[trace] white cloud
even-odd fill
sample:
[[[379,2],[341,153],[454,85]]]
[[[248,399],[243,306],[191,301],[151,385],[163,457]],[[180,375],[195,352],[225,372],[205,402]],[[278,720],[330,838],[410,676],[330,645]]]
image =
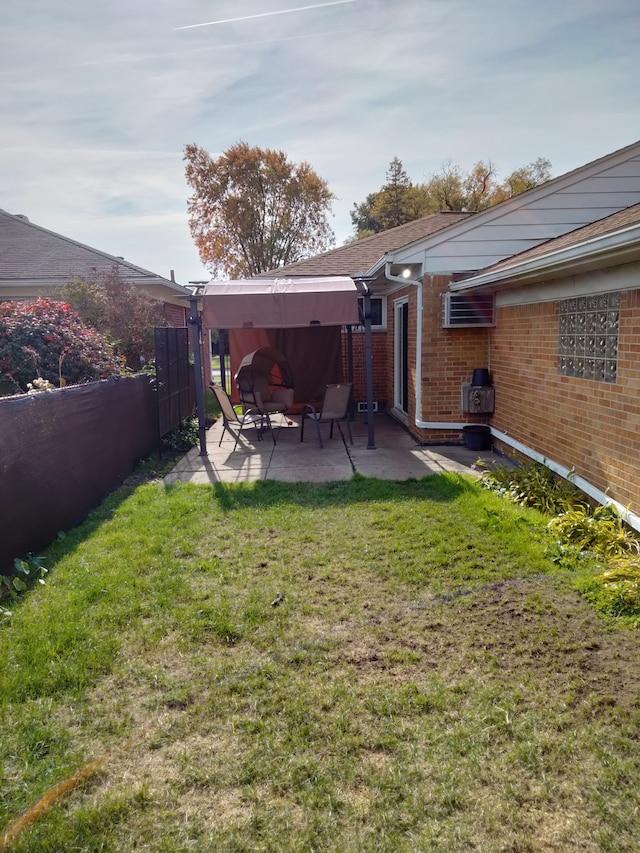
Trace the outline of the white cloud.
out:
[[[491,157],[505,173],[540,156],[550,157],[556,175],[640,138],[636,2],[632,0],[566,0],[525,0],[516,4],[509,0],[361,0],[289,14],[269,14],[306,5],[298,0],[223,0],[214,6],[202,0],[142,0],[78,5],[75,0],[32,0],[27,4],[8,4],[0,12],[0,112],[1,116],[0,207],[27,215],[37,223],[161,273],[175,268],[178,280],[201,279],[204,274],[188,232],[182,150],[191,141],[217,154],[239,140],[285,150],[293,160],[307,160],[329,183],[336,196],[334,228],[340,244],[350,231],[350,207],[381,185],[391,157],[398,155],[415,181],[424,178],[450,158],[466,169],[477,159]],[[245,18],[216,26],[176,32],[177,26],[229,18]]]

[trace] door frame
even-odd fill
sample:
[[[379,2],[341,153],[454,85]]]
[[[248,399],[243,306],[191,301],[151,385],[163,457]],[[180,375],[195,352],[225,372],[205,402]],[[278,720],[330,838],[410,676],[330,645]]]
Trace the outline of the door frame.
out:
[[[393,301],[394,342],[393,389],[393,401],[394,409],[404,416],[408,417],[409,397],[409,366],[408,362],[409,350],[408,333],[409,297],[405,296]]]

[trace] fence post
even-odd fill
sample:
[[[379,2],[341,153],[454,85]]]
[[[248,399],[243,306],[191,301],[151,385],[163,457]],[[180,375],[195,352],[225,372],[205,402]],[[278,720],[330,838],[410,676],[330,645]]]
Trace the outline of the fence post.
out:
[[[189,323],[192,327],[193,331],[194,357],[194,363],[196,384],[195,388],[198,419],[198,428],[200,448],[200,456],[207,456],[206,439],[206,431],[204,405],[201,348],[201,326],[197,302],[197,298],[194,296],[190,298],[190,312]]]

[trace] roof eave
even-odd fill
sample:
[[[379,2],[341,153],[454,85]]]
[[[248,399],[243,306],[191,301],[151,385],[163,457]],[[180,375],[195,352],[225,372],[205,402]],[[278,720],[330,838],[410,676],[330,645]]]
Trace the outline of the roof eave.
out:
[[[48,287],[54,288],[65,285],[75,277],[71,274],[63,275],[46,275],[39,277],[0,277],[0,287],[16,286],[37,288]],[[169,289],[178,295],[189,294],[188,289],[176,282],[161,277],[143,276],[130,277],[126,278],[123,273],[124,279],[135,286],[154,286]]]

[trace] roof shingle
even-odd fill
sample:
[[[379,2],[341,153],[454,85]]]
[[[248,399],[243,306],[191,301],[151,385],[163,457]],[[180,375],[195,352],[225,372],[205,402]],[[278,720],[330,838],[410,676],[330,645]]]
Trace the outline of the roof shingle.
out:
[[[10,214],[0,209],[0,287],[4,284],[31,284],[43,287],[49,287],[63,284],[75,277],[89,276],[95,273],[106,273],[116,267],[123,278],[133,284],[148,285],[161,285],[177,292],[185,289],[173,281],[165,278],[120,258],[108,254],[36,225],[23,216]]]
[[[347,244],[314,257],[302,260],[268,272],[262,273],[256,277],[335,276],[364,274],[385,254],[428,236],[472,215],[467,212],[438,212],[422,218]]]

